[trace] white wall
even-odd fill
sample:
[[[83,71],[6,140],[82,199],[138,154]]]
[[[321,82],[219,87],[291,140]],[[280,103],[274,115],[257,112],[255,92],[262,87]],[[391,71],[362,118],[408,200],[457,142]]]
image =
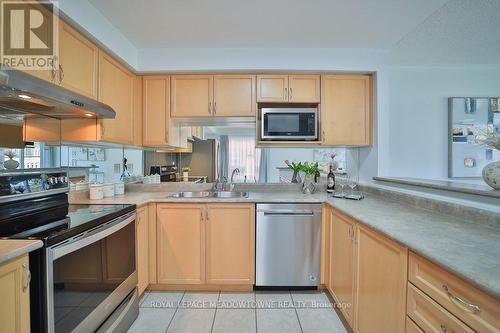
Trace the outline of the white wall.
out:
[[[384,126],[388,133],[383,133],[389,145],[380,145],[379,159],[384,159],[383,163],[384,167],[379,169],[379,175],[388,176],[440,179],[447,178],[448,158],[447,144],[448,136],[448,113],[447,98],[457,96],[470,96],[477,97],[500,96],[500,65],[492,66],[468,65],[467,66],[417,67],[393,67],[388,70],[389,88],[390,93],[388,114],[383,116],[387,122]]]

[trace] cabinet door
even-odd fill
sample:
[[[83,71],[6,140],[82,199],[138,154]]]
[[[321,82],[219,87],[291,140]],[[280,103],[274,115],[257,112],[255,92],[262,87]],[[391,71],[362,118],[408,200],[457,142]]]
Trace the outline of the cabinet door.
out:
[[[59,47],[60,67],[55,81],[64,87],[77,93],[97,100],[98,96],[98,91],[97,87],[98,81],[98,47],[68,25],[60,21],[59,28]]]
[[[328,204],[323,204],[322,209],[322,217],[321,240],[321,263],[320,280],[320,284],[326,286],[330,290],[329,282],[330,283],[329,277],[330,269],[330,243],[331,239],[330,232],[330,214],[332,209]]]
[[[205,245],[204,206],[197,204],[157,204],[157,283],[162,284],[200,284],[204,283],[205,277],[204,271],[205,263]]]
[[[320,103],[320,75],[289,75],[289,101],[297,103]]]
[[[206,235],[207,239],[206,248],[206,280],[208,284],[241,284],[252,285],[254,281],[255,251],[255,206],[252,204],[208,204],[207,229]]]
[[[257,102],[288,102],[288,75],[257,75]]]
[[[143,144],[146,146],[164,146],[169,144],[168,139],[169,133],[170,113],[169,115],[170,105],[170,80],[169,76],[147,76],[143,78],[143,95],[144,99],[143,116]]]
[[[143,114],[143,91],[142,76],[134,76],[134,84],[133,99],[134,97],[133,109],[134,143],[135,146],[141,146],[143,145],[142,141],[143,137],[143,124],[142,120]]]
[[[133,97],[134,75],[127,70],[108,55],[100,51],[99,62],[99,101],[100,101],[112,107],[116,113],[115,119],[102,119],[102,140],[115,143],[128,144],[133,144]]]
[[[331,227],[330,232],[331,236],[330,271],[330,282],[329,284],[331,293],[337,303],[341,306],[340,309],[351,328],[353,324],[354,294],[355,272],[354,266],[355,252],[355,246],[354,241],[356,224],[352,220],[332,210],[330,215]]]
[[[0,306],[0,312],[1,332],[7,332],[26,333],[30,332],[30,314],[29,283],[27,274],[29,265],[28,254],[21,257],[0,265],[0,298],[2,302]]]
[[[137,216],[136,220],[137,228],[137,243],[136,247],[137,249],[137,260],[138,282],[138,291],[141,295],[146,289],[149,283],[149,262],[148,258],[149,244],[148,240],[149,236],[148,219],[148,210],[147,205],[137,209]]]
[[[321,119],[322,137],[324,144],[333,145],[348,145],[357,146],[370,145],[372,141],[371,88],[371,76],[367,75],[323,75],[321,85]]]
[[[255,90],[255,75],[214,75],[214,116],[219,117],[255,116],[256,99]]]
[[[406,248],[362,226],[358,226],[356,236],[357,249],[356,262],[356,277],[355,326],[354,331],[362,333],[371,332],[405,332],[406,304],[407,264],[408,253]]]
[[[171,117],[211,117],[213,114],[213,76],[209,75],[174,75],[171,80],[172,85],[171,90],[172,101],[171,102]]]

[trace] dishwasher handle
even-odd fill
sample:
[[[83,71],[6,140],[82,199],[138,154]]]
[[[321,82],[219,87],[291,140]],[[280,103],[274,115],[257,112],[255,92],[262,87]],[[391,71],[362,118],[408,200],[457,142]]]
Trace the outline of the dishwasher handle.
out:
[[[284,210],[280,211],[275,210],[271,211],[259,211],[262,212],[264,216],[314,216],[314,212],[312,211],[304,211],[290,210],[288,211]]]

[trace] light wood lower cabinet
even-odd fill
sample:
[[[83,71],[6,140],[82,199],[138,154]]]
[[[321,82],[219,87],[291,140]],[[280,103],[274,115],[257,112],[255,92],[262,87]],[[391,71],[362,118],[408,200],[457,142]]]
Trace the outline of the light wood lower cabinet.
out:
[[[358,225],[355,239],[356,243],[356,278],[355,320],[354,331],[359,333],[376,332],[404,332],[406,315],[406,294],[408,249],[363,226]]]
[[[474,331],[430,298],[417,288],[410,283],[408,284],[407,301],[407,309],[408,315],[423,331],[428,332],[464,333],[473,333]]]
[[[409,259],[409,281],[416,287],[452,314],[477,332],[494,333],[500,332],[500,300],[489,295],[456,276],[417,254],[410,252]]]
[[[253,205],[243,204],[210,204],[207,209],[206,224],[206,284],[254,284],[255,238],[255,211]]]
[[[157,204],[157,282],[161,284],[202,284],[205,279],[205,251],[204,247],[205,241],[205,210],[203,205],[195,204]]]
[[[255,208],[253,204],[157,204],[157,245],[156,258],[157,284],[186,285],[190,284],[209,285],[252,285],[254,280]]]
[[[334,299],[339,306],[347,322],[352,326],[354,322],[355,280],[355,236],[356,225],[354,221],[332,210],[330,214],[330,235],[331,240],[330,251],[330,270],[328,287]]]
[[[406,333],[424,333],[424,331],[412,320],[408,317],[406,319]]]
[[[0,265],[0,297],[1,301],[0,310],[0,320],[1,326],[0,331],[5,332],[26,333],[30,332],[30,307],[28,271],[29,267],[29,262],[28,255],[23,256]]]
[[[144,206],[137,209],[136,226],[136,256],[137,260],[136,264],[138,279],[138,291],[140,295],[143,294],[149,284],[149,231],[148,210],[148,206]]]

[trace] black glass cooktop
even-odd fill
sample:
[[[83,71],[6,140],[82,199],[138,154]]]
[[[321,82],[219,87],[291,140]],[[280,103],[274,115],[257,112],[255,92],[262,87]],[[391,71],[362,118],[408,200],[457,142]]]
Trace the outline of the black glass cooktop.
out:
[[[12,230],[9,234],[2,234],[1,236],[12,238],[32,238],[41,239],[48,246],[58,243],[85,231],[135,210],[136,206],[132,205],[115,204],[109,205],[74,205],[72,204],[67,206],[67,211],[59,206],[58,212],[65,213],[56,218],[57,214],[52,211],[38,211],[35,217],[40,217],[40,223],[33,221],[28,228],[20,218],[10,223],[13,225],[17,224],[19,227],[16,231]],[[53,217],[44,218],[48,215]]]

